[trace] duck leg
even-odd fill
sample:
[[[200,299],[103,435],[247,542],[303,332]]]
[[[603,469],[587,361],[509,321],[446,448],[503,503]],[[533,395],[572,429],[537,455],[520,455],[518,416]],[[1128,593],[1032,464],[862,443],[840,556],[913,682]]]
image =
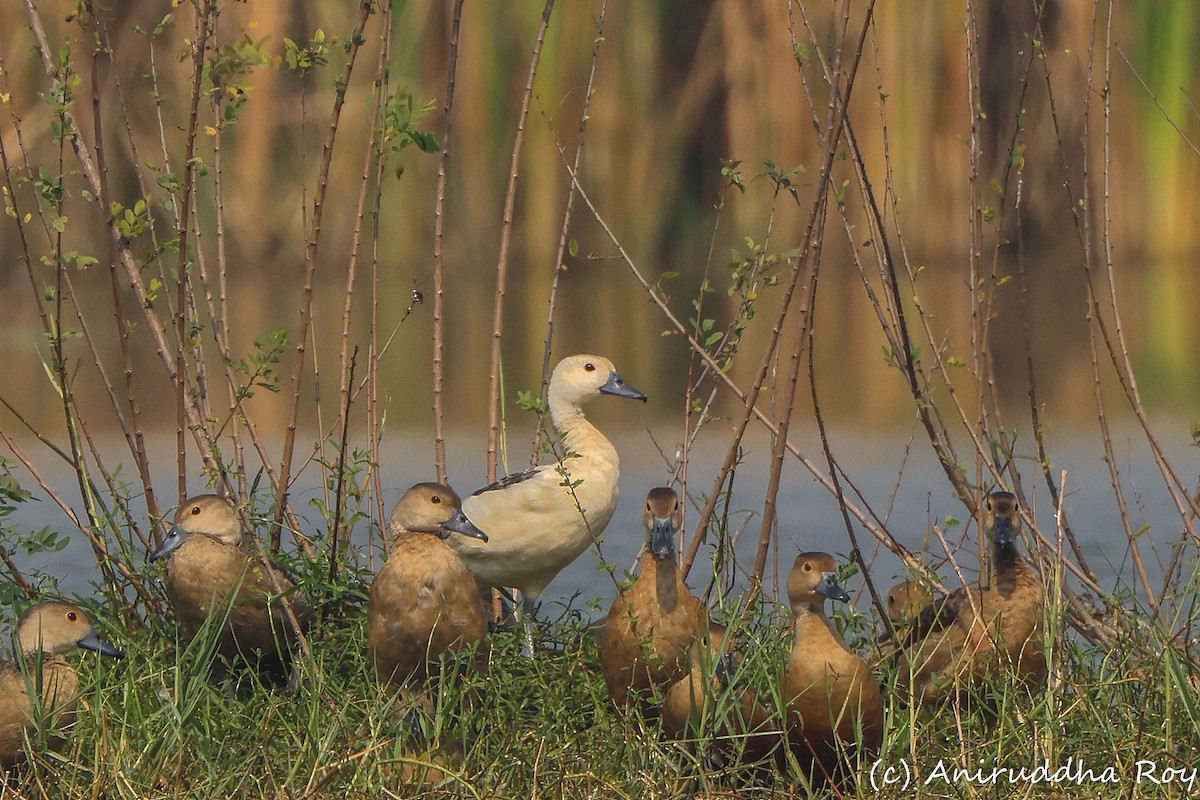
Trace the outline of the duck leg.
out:
[[[521,616],[524,638],[521,650],[522,657],[532,659],[534,652],[534,620],[536,616],[536,597],[522,592],[521,603],[522,612]]]

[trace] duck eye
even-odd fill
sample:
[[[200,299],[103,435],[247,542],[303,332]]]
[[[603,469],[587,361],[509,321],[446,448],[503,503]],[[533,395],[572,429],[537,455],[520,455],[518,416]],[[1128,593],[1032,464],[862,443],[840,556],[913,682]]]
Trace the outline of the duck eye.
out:
[[[812,570],[812,566],[809,562],[805,562],[803,566],[803,570],[806,572],[810,572]]]
[[[71,622],[77,621],[77,613],[74,611],[69,611],[66,615],[67,620]]]
[[[190,511],[190,515],[198,515],[201,513],[201,509],[198,505],[192,507]]]
[[[431,498],[431,502],[434,504],[440,504],[442,501],[439,495],[433,495]]]
[[[585,364],[584,369],[589,372],[595,371],[595,365],[589,362]]]

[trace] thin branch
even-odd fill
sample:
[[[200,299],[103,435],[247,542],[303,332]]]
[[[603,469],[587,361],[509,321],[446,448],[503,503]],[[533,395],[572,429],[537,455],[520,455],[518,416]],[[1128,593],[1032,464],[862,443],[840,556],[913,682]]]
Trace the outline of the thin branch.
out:
[[[521,155],[524,142],[525,128],[541,53],[555,0],[546,0],[531,57],[518,119],[509,172],[509,179],[503,208],[498,259],[496,270],[496,295],[494,304],[489,367],[488,430],[486,459],[487,483],[495,482],[497,475],[497,458],[500,402],[501,348],[511,235]]]
[[[305,270],[299,328],[295,350],[296,355],[290,381],[292,392],[277,486],[275,525],[271,534],[271,548],[273,552],[279,550],[285,513],[290,487],[292,462],[298,419],[305,356],[312,319],[313,291],[324,206],[333,154],[342,110],[358,54],[363,42],[366,25],[373,10],[373,3],[361,3],[359,21],[349,39],[346,65],[341,76],[337,81],[329,125],[323,147],[316,190],[314,194],[310,226],[305,249]]]
[[[441,150],[439,159],[435,206],[433,283],[434,293],[432,318],[433,328],[433,349],[432,362],[435,466],[438,482],[445,483],[447,479],[443,410],[443,308],[444,276],[443,237],[446,187],[450,153],[450,137],[462,14],[464,0],[455,0],[447,70],[447,86],[441,130]]]

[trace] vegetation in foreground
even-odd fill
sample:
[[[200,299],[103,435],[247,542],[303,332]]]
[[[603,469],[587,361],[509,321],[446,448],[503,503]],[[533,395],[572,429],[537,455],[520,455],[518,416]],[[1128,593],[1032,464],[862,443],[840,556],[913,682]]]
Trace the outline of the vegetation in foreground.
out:
[[[442,247],[479,230],[456,213],[454,182],[478,172],[463,151],[505,164],[461,132],[450,142],[461,13],[435,35],[445,46],[446,80],[435,104],[393,76],[390,44],[407,25],[389,3],[360,3],[358,21],[273,39],[252,37],[233,17],[241,2],[196,0],[122,36],[123,19],[102,4],[78,3],[70,15],[24,7],[21,48],[40,68],[12,80],[13,53],[4,53],[2,99],[15,135],[0,137],[6,236],[30,290],[23,307],[42,338],[25,361],[48,380],[20,400],[4,387],[0,473],[0,600],[25,602],[53,592],[53,579],[23,572],[9,556],[61,550],[65,536],[3,525],[14,504],[30,498],[11,473],[17,469],[68,516],[93,549],[107,635],[130,654],[121,665],[83,658],[88,701],[62,754],[38,756],[13,794],[28,797],[492,797],[792,796],[804,793],[797,773],[740,768],[709,735],[690,749],[662,740],[654,723],[611,713],[584,620],[601,609],[573,610],[549,628],[553,652],[520,660],[515,635],[498,633],[487,670],[444,685],[430,734],[452,751],[435,785],[405,783],[414,769],[437,758],[406,735],[411,717],[377,686],[367,665],[361,612],[317,630],[297,694],[241,684],[230,695],[207,680],[203,645],[179,653],[168,631],[135,622],[158,619],[159,594],[140,572],[176,488],[152,480],[151,462],[180,479],[201,474],[241,501],[269,496],[270,549],[301,528],[291,492],[304,469],[321,472],[324,541],[290,537],[330,579],[314,593],[334,609],[356,589],[333,581],[356,526],[378,533],[384,519],[380,437],[405,403],[387,399],[422,357],[410,342],[400,370],[388,350],[402,323],[429,292],[435,475],[446,479],[443,394],[467,392],[445,377],[484,371],[443,355],[443,296],[492,291],[479,272],[446,268],[477,260],[478,246]],[[896,127],[901,104],[885,99],[914,75],[908,35],[894,48],[876,37],[875,3],[832,16],[799,1],[769,28],[784,47],[760,52],[799,91],[794,129],[817,132],[805,164],[757,149],[699,156],[668,136],[616,136],[620,150],[654,141],[699,160],[724,189],[713,217],[710,254],[685,275],[638,265],[657,250],[613,233],[603,191],[642,169],[594,177],[582,165],[588,119],[604,120],[604,93],[580,78],[538,100],[557,111],[529,146],[545,165],[574,150],[560,226],[546,226],[541,204],[516,204],[518,190],[547,194],[546,170],[517,174],[542,46],[590,63],[603,82],[614,67],[642,75],[658,71],[630,28],[607,29],[601,2],[591,43],[573,44],[544,22],[534,31],[526,80],[497,65],[491,81],[525,87],[509,166],[501,230],[488,361],[488,479],[495,476],[504,422],[501,340],[509,341],[508,369],[531,361],[525,326],[502,325],[513,228],[559,244],[538,287],[547,308],[543,363],[571,335],[552,330],[566,307],[606,306],[606,335],[687,367],[679,456],[664,466],[704,508],[690,533],[689,565],[700,541],[716,539],[722,576],[734,570],[730,500],[750,424],[773,434],[753,580],[762,580],[768,551],[780,552],[776,505],[783,465],[792,457],[839,501],[855,561],[871,576],[857,537],[862,528],[919,574],[923,565],[889,532],[884,497],[861,497],[827,435],[823,404],[835,403],[812,320],[847,317],[827,287],[839,272],[863,284],[858,316],[878,324],[831,363],[865,362],[882,354],[905,402],[891,403],[877,385],[862,394],[911,415],[968,518],[978,517],[977,498],[992,485],[1043,495],[1057,512],[1055,529],[1030,527],[1036,558],[1057,591],[1046,627],[1054,658],[1049,690],[1035,700],[1002,690],[992,713],[945,710],[930,720],[893,701],[879,767],[864,769],[857,794],[947,796],[1172,796],[1189,793],[1200,722],[1195,686],[1197,498],[1188,471],[1170,465],[1150,424],[1118,307],[1127,229],[1177,214],[1113,213],[1110,167],[1144,167],[1107,125],[1128,63],[1112,35],[1111,10],[1096,2],[1084,37],[1064,65],[1043,34],[1045,5],[1010,45],[1012,113],[987,113],[990,40],[983,7],[972,3],[952,27],[968,34],[927,52],[954,52],[961,91],[945,99],[946,135],[927,135],[928,114]],[[1067,480],[1046,448],[1060,406],[1036,379],[1075,368],[1094,386],[1097,454],[1102,448],[1138,586],[1102,587],[1066,517]],[[279,245],[283,286],[304,287],[294,326],[237,313],[245,272],[229,253]],[[1140,512],[1142,486],[1125,468],[1108,421],[1120,410],[1137,419],[1179,519],[1151,529]],[[970,221],[957,249],[965,291],[944,295],[914,243],[913,219]],[[787,643],[783,614],[766,607],[742,633],[746,679],[767,697]],[[433,253],[433,264],[398,282],[384,257],[396,219],[435,219],[430,236],[410,237]],[[1033,276],[1036,225],[1047,203],[1064,220],[1051,255],[1076,288],[1039,293]],[[728,403],[734,425],[725,460],[715,475],[688,473],[688,448]],[[913,215],[912,193],[895,169],[951,174],[955,198]],[[304,141],[324,142],[302,166],[237,154],[240,141]],[[262,236],[259,191],[302,210],[304,236]],[[437,153],[437,184],[409,180],[424,201],[397,206],[388,188],[419,153]],[[1034,347],[1029,332],[1054,317],[1089,347],[1073,360]],[[178,433],[171,458],[153,458],[145,435],[163,409]],[[805,455],[787,428],[805,410],[820,433],[821,459]],[[67,462],[80,491],[78,504],[43,478],[45,461]],[[618,220],[676,197],[635,187]],[[874,636],[865,616],[842,618],[859,650]],[[93,434],[120,429],[129,454],[108,453]],[[314,418],[322,434],[307,455],[295,432]],[[904,139],[928,141],[930,159],[900,157]],[[299,119],[263,102],[271,95],[301,100]],[[1037,207],[1032,182],[1043,175],[1055,188]],[[960,522],[931,526],[960,577],[944,533]],[[1157,318],[1165,326],[1175,317],[1167,288]],[[469,203],[500,196],[472,183]],[[1160,581],[1146,561],[1170,553]],[[730,262],[716,256],[727,237],[738,244]],[[542,393],[531,387],[520,406],[538,408]],[[1029,407],[1022,412],[1001,396],[1006,386]],[[907,65],[903,80],[881,67],[890,60]],[[316,336],[321,327],[339,336],[337,349]],[[285,66],[288,91],[269,92]],[[363,167],[335,169],[334,153]],[[642,295],[651,314],[630,314]],[[714,38],[741,61],[746,51]],[[1059,90],[1069,75],[1077,101]]]
[[[397,706],[393,692],[376,684],[366,654],[364,615],[353,615],[311,637],[316,671],[307,666],[297,693],[263,687],[246,675],[231,693],[205,678],[205,639],[180,654],[162,629],[139,629],[132,637],[110,627],[105,633],[129,653],[126,662],[81,658],[86,704],[63,753],[37,756],[7,796],[37,798],[132,797],[589,797],[791,797],[808,793],[793,764],[784,771],[737,764],[737,745],[702,733],[692,748],[663,738],[655,721],[615,715],[607,698],[587,620],[601,609],[574,606],[546,627],[545,649],[531,661],[518,656],[520,636],[510,629],[496,631],[487,669],[442,682],[436,714],[419,734],[412,733],[413,716]],[[1200,746],[1200,713],[1190,675],[1168,648],[1153,671],[1136,665],[1131,648],[1103,652],[1068,635],[1057,642],[1050,688],[1034,701],[1015,688],[1000,692],[995,713],[944,708],[930,719],[893,696],[888,701],[886,736],[878,765],[864,765],[854,797],[975,797],[1018,791],[1025,797],[1175,797],[1194,790],[1194,757]],[[784,610],[771,606],[739,631],[747,661],[738,675],[766,696],[790,645]],[[860,653],[874,634],[870,617],[855,613],[837,618]],[[420,739],[440,741],[438,751],[420,743]]]

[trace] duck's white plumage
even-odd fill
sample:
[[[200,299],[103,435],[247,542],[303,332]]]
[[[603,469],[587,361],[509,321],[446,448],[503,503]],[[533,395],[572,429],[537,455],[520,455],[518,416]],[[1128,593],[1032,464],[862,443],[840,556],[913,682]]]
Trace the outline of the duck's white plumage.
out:
[[[449,542],[472,573],[490,586],[518,588],[527,599],[535,599],[558,572],[582,554],[603,531],[614,514],[618,497],[619,459],[615,447],[583,414],[581,405],[602,393],[645,401],[645,396],[625,384],[609,359],[589,354],[566,357],[556,366],[549,385],[548,402],[553,428],[563,437],[556,449],[563,459],[505,479],[468,497],[461,508],[469,520],[489,536],[486,544],[458,537]]]

